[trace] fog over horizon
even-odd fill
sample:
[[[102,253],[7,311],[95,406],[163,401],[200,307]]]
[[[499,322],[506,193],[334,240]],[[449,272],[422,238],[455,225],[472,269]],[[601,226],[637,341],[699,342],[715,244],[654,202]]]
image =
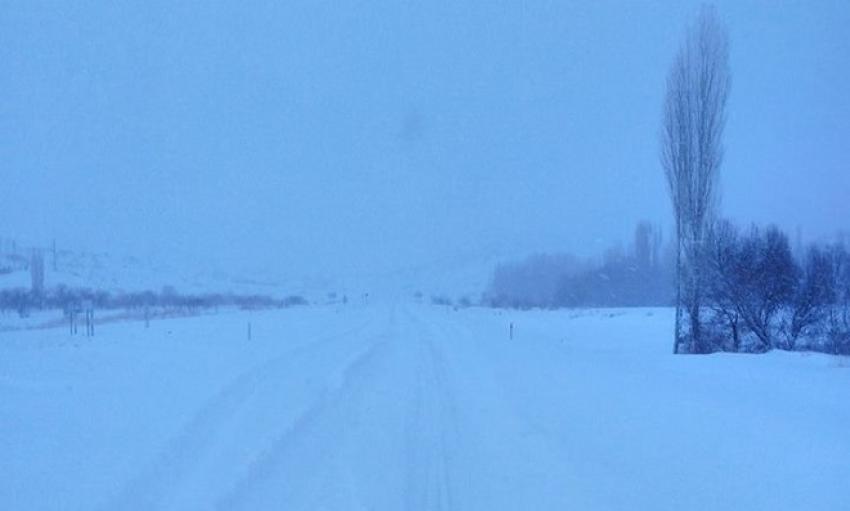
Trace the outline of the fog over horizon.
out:
[[[0,152],[6,180],[0,195],[1,236],[88,250],[161,257],[285,276],[389,272],[407,267],[518,256],[543,251],[591,256],[630,236],[637,221],[647,220],[668,229],[673,222],[659,158],[658,135],[666,75],[685,29],[701,2],[438,2],[324,2],[292,1],[218,4],[155,2],[132,5],[9,2],[0,7]],[[732,87],[721,177],[721,214],[742,223],[776,223],[809,239],[824,239],[849,228],[850,160],[845,145],[850,126],[850,97],[847,93],[850,8],[847,2],[729,2],[715,2],[730,35]]]

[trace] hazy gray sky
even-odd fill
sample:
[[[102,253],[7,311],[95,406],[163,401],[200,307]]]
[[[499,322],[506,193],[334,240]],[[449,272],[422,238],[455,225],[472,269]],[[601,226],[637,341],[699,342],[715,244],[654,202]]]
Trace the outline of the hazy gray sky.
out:
[[[372,271],[472,254],[565,250],[587,255],[629,235],[639,218],[669,224],[670,212],[658,159],[657,137],[665,76],[685,27],[698,11],[699,2],[589,2],[441,1],[424,2],[380,1],[190,2],[1,2],[0,9],[0,160],[3,166],[0,234],[90,249],[238,261],[245,267],[278,266],[291,274],[328,269]],[[850,158],[846,147],[850,126],[850,2],[731,2],[716,3],[730,31],[733,84],[722,179],[723,213],[742,221],[777,222],[819,237],[850,226]]]

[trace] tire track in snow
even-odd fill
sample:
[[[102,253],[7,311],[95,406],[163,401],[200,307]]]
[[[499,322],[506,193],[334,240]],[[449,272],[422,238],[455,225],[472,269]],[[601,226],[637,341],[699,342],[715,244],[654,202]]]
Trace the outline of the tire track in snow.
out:
[[[422,320],[409,311],[405,311],[411,326],[417,331],[408,333],[415,341],[418,364],[416,374],[415,398],[412,403],[407,426],[407,471],[405,485],[406,508],[410,510],[449,510],[454,508],[454,486],[452,455],[457,446],[458,435],[455,408],[444,359],[434,340],[434,331]]]
[[[261,509],[278,506],[300,509],[382,509],[445,510],[454,509],[454,486],[451,469],[453,451],[457,439],[454,408],[445,362],[426,325],[407,313],[400,329],[391,323],[384,338],[348,368],[343,383],[291,431],[284,433],[217,504],[218,509]]]
[[[244,475],[217,501],[215,508],[225,510],[245,508],[250,509],[258,509],[252,503],[254,493],[259,488],[272,482],[281,464],[290,452],[312,432],[319,428],[330,413],[343,403],[352,401],[354,396],[363,388],[369,377],[376,359],[384,353],[387,346],[387,340],[382,340],[371,345],[344,368],[340,383],[332,390],[322,395],[316,403],[304,413],[286,430],[259,456],[252,462]]]
[[[594,506],[574,490],[578,478],[572,460],[557,442],[557,435],[570,435],[569,430],[553,431],[540,422],[536,407],[570,406],[549,399],[546,386],[517,384],[533,371],[538,357],[546,353],[502,340],[496,330],[483,330],[483,324],[469,325],[469,315],[449,314],[430,324],[437,330],[443,332],[442,337],[453,342],[445,345],[450,367],[458,369],[456,397],[460,406],[457,410],[462,431],[464,463],[468,464],[467,481],[458,497],[464,509],[524,509],[532,502],[541,502],[540,495],[546,495],[547,509],[589,508]]]
[[[393,382],[387,378],[397,366],[398,347],[395,314],[392,310],[388,325],[367,351],[346,366],[339,384],[292,429],[284,432],[259,456],[252,462],[250,467],[215,504],[217,509],[264,509],[284,506],[293,509],[399,509],[402,505],[395,505],[391,489],[396,485],[387,484],[387,478],[392,478],[392,448],[395,444],[391,439],[393,403]],[[385,486],[375,485],[374,481],[381,481]]]
[[[208,400],[170,441],[156,460],[138,476],[130,481],[115,498],[111,499],[104,509],[166,509],[173,504],[174,496],[182,491],[181,484],[196,470],[201,462],[215,446],[221,430],[238,425],[233,423],[237,416],[252,404],[251,397],[265,387],[273,386],[291,374],[287,368],[306,358],[322,355],[328,347],[334,347],[341,340],[362,334],[371,325],[369,320],[359,326],[334,335],[324,337],[281,354],[238,375]],[[353,348],[346,349],[346,353],[355,353],[355,363],[362,355],[363,349],[359,343]],[[312,407],[303,411],[295,419],[296,424],[314,411]],[[367,351],[371,349],[372,345],[367,345]]]
[[[459,484],[455,455],[459,436],[452,378],[441,347],[445,334],[409,310],[397,322],[393,312],[388,324],[376,325],[364,336],[365,327],[339,334],[275,357],[232,380],[193,417],[149,469],[130,483],[108,509],[246,509],[285,508],[446,510],[458,508],[456,496]],[[309,360],[331,359],[331,381],[288,420],[251,425],[262,409],[289,404],[273,394],[290,380],[309,374]],[[243,440],[255,446],[247,457],[226,456]],[[322,379],[328,380],[327,366],[319,364]],[[222,473],[221,461],[235,462]],[[357,339],[339,342],[346,335]]]

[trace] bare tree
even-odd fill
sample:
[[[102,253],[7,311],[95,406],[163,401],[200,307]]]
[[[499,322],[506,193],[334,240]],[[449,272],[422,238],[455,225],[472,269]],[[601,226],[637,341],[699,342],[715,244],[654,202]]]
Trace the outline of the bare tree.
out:
[[[805,261],[800,269],[799,281],[795,287],[794,295],[791,301],[790,316],[786,330],[787,336],[786,344],[789,349],[795,349],[798,338],[802,336],[810,329],[823,322],[831,305],[837,302],[834,271],[833,253],[814,244],[809,249],[805,257]],[[802,247],[797,251],[802,254]]]
[[[753,225],[749,234],[741,238],[737,256],[738,300],[741,318],[749,331],[756,335],[765,351],[773,348],[790,349],[789,345],[776,337],[777,329],[776,320],[791,301],[795,291],[798,270],[793,259],[787,235],[774,226],[769,226],[763,231]]]
[[[714,322],[725,326],[728,330],[731,340],[731,346],[726,346],[722,340],[720,348],[736,352],[741,350],[741,299],[743,295],[740,266],[740,236],[737,229],[731,222],[724,220],[718,220],[711,225],[707,243],[706,257],[707,283],[706,289],[708,302],[714,313]]]
[[[725,111],[731,83],[728,61],[728,35],[712,7],[703,7],[694,25],[689,28],[668,75],[661,134],[661,160],[673,205],[677,244],[676,267],[676,315],[673,353],[678,353],[681,348],[693,353],[702,351],[700,310],[703,303],[703,271],[704,246],[717,202],[717,180],[723,154],[721,139],[726,117]],[[687,335],[684,330],[683,316],[686,312],[688,316]]]

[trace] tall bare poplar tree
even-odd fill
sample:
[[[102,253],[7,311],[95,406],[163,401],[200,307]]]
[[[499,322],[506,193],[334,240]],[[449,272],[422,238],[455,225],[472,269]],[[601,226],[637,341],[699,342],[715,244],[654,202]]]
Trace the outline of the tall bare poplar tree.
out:
[[[703,275],[704,246],[717,202],[717,180],[723,153],[721,140],[726,118],[726,105],[731,83],[728,61],[728,35],[712,7],[703,7],[696,21],[688,30],[668,75],[661,134],[661,160],[667,181],[674,211],[677,245],[677,285],[674,354],[682,351],[697,353],[705,349],[702,333],[700,314],[704,294]]]

